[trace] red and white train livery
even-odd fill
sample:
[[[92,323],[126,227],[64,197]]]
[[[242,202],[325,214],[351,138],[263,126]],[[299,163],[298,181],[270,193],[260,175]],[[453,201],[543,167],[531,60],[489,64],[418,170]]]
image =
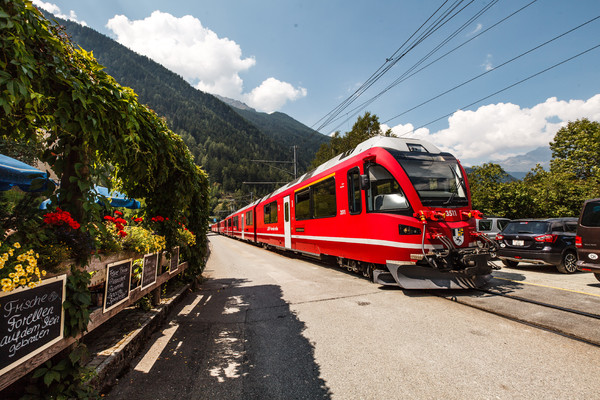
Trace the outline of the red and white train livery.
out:
[[[387,285],[398,285],[404,288],[460,288],[481,286],[491,278],[490,240],[476,231],[475,218],[480,218],[480,213],[471,209],[471,198],[465,171],[455,157],[422,140],[378,136],[365,141],[352,150],[341,154],[259,200],[235,212],[210,228],[214,231],[264,246],[282,249],[326,259],[335,259],[339,265],[373,278],[376,283]]]

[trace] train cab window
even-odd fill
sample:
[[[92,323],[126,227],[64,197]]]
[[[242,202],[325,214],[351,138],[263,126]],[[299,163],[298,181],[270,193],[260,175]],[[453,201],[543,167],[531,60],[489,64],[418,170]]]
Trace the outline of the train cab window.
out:
[[[354,168],[348,172],[348,196],[349,210],[350,214],[360,214],[362,210],[362,204],[360,182],[360,173],[359,168]]]
[[[379,165],[371,165],[368,169],[368,173],[370,182],[370,186],[366,193],[367,207],[367,211],[372,212],[382,212],[405,211],[411,208],[400,186],[393,176],[383,167]]]
[[[274,201],[264,206],[264,223],[266,224],[270,224],[277,223],[278,219],[277,216],[277,201]]]

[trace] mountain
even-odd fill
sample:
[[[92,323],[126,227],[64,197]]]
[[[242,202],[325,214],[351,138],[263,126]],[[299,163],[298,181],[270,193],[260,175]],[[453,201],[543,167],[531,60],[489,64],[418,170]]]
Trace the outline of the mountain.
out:
[[[521,179],[539,163],[545,170],[549,169],[552,153],[549,146],[542,146],[526,153],[527,154],[510,157],[502,161],[492,161],[492,163],[498,164],[508,173],[517,179]]]
[[[160,116],[165,117],[170,128],[182,137],[198,163],[209,175],[212,182],[221,184],[224,191],[231,192],[242,189],[244,181],[288,181],[292,177],[274,168],[251,161],[256,159],[271,160],[292,160],[291,144],[299,146],[298,158],[299,170],[303,171],[310,163],[322,142],[321,138],[329,139],[281,113],[270,114],[258,113],[250,108],[242,109],[234,108],[214,96],[195,89],[181,77],[157,63],[128,49],[110,38],[92,29],[44,13],[51,19],[63,26],[73,42],[88,51],[92,51],[96,59],[121,85],[130,87],[138,94],[140,102],[147,105]],[[264,194],[272,190],[273,186],[257,186],[250,189],[256,194]]]
[[[292,118],[286,114],[278,112],[270,114],[258,112],[247,105],[239,101],[220,96],[216,96],[221,100],[233,107],[236,112],[263,132],[272,137],[278,142],[291,149],[292,146],[297,146],[297,151],[298,167],[303,170],[307,169],[320,145],[330,141],[330,137],[323,135]],[[304,162],[308,159],[308,163]]]

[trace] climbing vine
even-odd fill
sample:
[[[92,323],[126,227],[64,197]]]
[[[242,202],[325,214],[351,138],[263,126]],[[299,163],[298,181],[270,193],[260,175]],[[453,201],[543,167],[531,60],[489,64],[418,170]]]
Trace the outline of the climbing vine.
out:
[[[97,202],[92,189],[95,183],[123,191],[132,197],[144,198],[146,202],[145,212],[147,216],[161,215],[169,218],[172,224],[163,224],[159,233],[165,236],[168,248],[177,245],[178,229],[177,221],[183,221],[192,232],[199,233],[196,245],[192,247],[189,261],[193,271],[199,272],[206,242],[203,234],[208,222],[208,180],[206,174],[194,163],[192,155],[180,137],[168,129],[166,122],[145,106],[139,103],[136,95],[131,89],[119,85],[102,67],[89,52],[74,46],[58,26],[48,22],[29,1],[0,0],[0,134],[4,138],[41,141],[45,150],[40,156],[60,177],[60,188],[53,195],[52,201],[71,213],[82,226],[82,232],[95,235],[102,225],[89,222],[100,221],[102,208]]]
[[[156,215],[164,216],[166,222],[157,227],[157,233],[165,237],[167,249],[179,245],[181,222],[196,235],[196,243],[185,249],[189,265],[188,271],[195,275],[201,272],[206,245],[206,231],[208,220],[208,177],[195,163],[189,150],[180,137],[168,129],[166,122],[139,101],[133,90],[117,83],[94,58],[93,54],[75,46],[58,26],[45,19],[29,0],[0,0],[0,138],[7,141],[37,143],[42,150],[37,156],[59,176],[59,189],[47,194],[54,205],[69,213],[80,225],[80,238],[93,238],[107,228],[102,224],[103,208],[97,201],[93,188],[96,183],[145,201],[145,221]],[[90,255],[76,259],[79,265],[72,269],[65,304],[67,335],[75,336],[88,325],[90,297],[87,287],[90,278],[80,269]],[[80,379],[81,358],[79,352],[56,364],[49,362],[34,373],[34,379],[41,379],[46,387],[68,396],[84,396]]]

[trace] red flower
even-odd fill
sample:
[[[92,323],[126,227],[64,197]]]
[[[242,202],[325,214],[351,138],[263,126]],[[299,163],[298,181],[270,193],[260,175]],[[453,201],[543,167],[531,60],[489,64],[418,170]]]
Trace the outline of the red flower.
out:
[[[114,214],[118,216],[123,216],[123,213],[119,211],[115,211]]]
[[[50,213],[45,214],[44,218],[44,222],[49,225],[61,226],[66,224],[75,230],[80,228],[80,224],[74,220],[71,216],[69,212],[63,211],[57,207],[56,212]]]

